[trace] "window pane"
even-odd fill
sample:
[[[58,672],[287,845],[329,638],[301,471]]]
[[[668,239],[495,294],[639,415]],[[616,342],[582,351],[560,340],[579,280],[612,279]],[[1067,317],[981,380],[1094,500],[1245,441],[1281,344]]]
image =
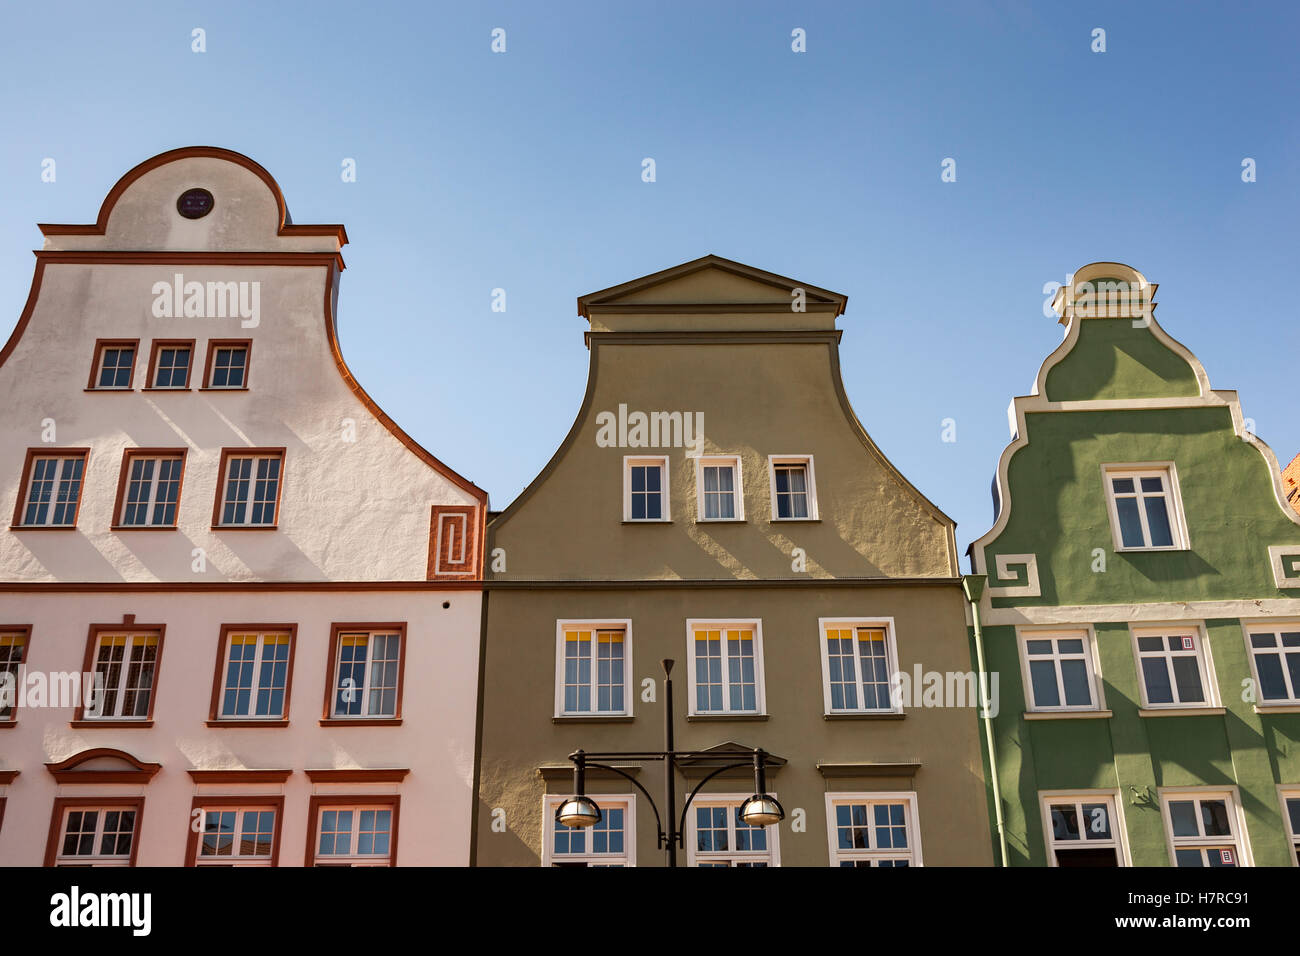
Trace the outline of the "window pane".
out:
[[[1151,536],[1151,547],[1167,547],[1173,545],[1173,538],[1165,497],[1147,497],[1145,501],[1148,525]],[[1144,483],[1149,479],[1144,479]]]
[[[1146,657],[1141,660],[1144,682],[1147,692],[1148,702],[1153,704],[1174,703],[1172,688],[1166,663],[1163,658],[1155,657]]]
[[[1116,498],[1116,507],[1120,525],[1122,546],[1127,547],[1141,547],[1145,546],[1136,498]]]
[[[1055,662],[1050,660],[1032,660],[1030,664],[1031,681],[1033,690],[1033,699],[1035,707],[1052,707],[1060,705],[1060,697],[1057,684]]]
[[[1178,691],[1179,701],[1183,703],[1201,703],[1205,700],[1199,672],[1198,661],[1195,656],[1182,655],[1171,658]]]
[[[1050,807],[1053,827],[1053,839],[1057,841],[1077,841],[1081,839],[1076,808],[1073,804],[1063,804]]]
[[[1083,804],[1083,812],[1086,825],[1086,839],[1102,840],[1111,838],[1111,832],[1108,806],[1104,804]]]
[[[1225,800],[1202,800],[1201,805],[1201,813],[1205,836],[1230,836],[1231,832],[1226,804]]]
[[[1194,800],[1179,800],[1169,802],[1169,811],[1173,834],[1176,838],[1186,836],[1195,837],[1200,835],[1196,820]]]
[[[1065,690],[1066,704],[1070,706],[1086,706],[1092,703],[1090,687],[1086,667],[1084,661],[1075,659],[1061,661],[1061,674]]]

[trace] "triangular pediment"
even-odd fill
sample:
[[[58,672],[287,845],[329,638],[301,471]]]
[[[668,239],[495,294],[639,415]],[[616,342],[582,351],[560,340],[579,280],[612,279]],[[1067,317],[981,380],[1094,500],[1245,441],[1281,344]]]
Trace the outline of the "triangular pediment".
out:
[[[806,309],[813,311],[831,311],[835,316],[843,312],[846,296],[714,255],[709,255],[677,266],[579,297],[578,314],[588,317],[594,312],[619,313],[689,312],[698,311],[789,311],[796,290],[802,290]]]

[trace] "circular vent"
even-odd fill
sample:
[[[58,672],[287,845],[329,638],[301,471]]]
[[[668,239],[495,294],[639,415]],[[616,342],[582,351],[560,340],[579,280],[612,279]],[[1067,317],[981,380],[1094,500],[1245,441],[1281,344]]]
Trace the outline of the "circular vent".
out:
[[[177,211],[184,217],[188,219],[199,219],[210,213],[214,205],[214,196],[208,191],[201,188],[192,188],[181,194],[177,201]]]

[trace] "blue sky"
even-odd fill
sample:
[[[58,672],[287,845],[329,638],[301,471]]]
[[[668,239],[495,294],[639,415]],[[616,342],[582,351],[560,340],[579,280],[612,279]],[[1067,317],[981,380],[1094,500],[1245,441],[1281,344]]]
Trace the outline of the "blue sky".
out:
[[[1007,437],[1005,409],[1060,340],[1060,328],[1043,315],[1044,285],[1093,260],[1125,261],[1159,284],[1157,319],[1206,363],[1213,387],[1239,389],[1245,413],[1284,463],[1300,451],[1296,394],[1300,331],[1286,281],[1294,281],[1300,204],[1298,8],[1295,4],[1095,3],[810,4],[698,2],[494,4],[303,3],[7,4],[0,18],[0,337],[16,322],[30,285],[38,222],[91,222],[111,185],[135,163],[178,145],[219,145],[248,154],[278,178],[296,222],[344,222],[350,236],[338,314],[344,354],[369,393],[416,439],[506,505],[536,475],[567,432],[584,391],[587,362],[575,297],[712,252],[849,295],[841,355],[847,392],[869,433],[902,471],[957,522],[960,550],[991,524],[990,479]],[[190,52],[192,28],[206,29],[207,53]],[[790,52],[793,28],[807,30],[807,53]],[[641,182],[642,157],[656,159],[657,182]],[[43,158],[57,160],[57,182],[40,182]],[[507,53],[490,52],[494,27],[506,29]],[[507,312],[490,311],[494,287],[507,289]],[[940,182],[941,161],[956,159],[957,182]],[[357,182],[340,181],[343,158],[357,160]],[[1257,182],[1241,182],[1242,158],[1256,160]],[[957,442],[941,441],[942,419],[955,418]],[[1090,51],[1095,27],[1106,29],[1106,53]]]

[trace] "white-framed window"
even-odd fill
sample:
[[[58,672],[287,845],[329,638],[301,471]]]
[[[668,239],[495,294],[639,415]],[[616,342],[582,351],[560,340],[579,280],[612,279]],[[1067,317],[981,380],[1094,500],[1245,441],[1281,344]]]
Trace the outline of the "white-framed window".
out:
[[[635,794],[587,794],[601,808],[601,820],[590,828],[569,828],[555,821],[556,809],[567,797],[563,795],[545,795],[543,803],[543,843],[541,866],[546,867],[635,867],[636,853]]]
[[[889,713],[902,712],[901,702],[891,694],[891,678],[898,670],[893,619],[819,618],[825,713]]]
[[[59,841],[55,859],[55,866],[125,866],[130,864],[139,811],[136,805],[115,805],[107,797],[104,804],[99,806],[79,805],[65,807],[60,825]]]
[[[148,719],[151,714],[161,635],[157,633],[119,633],[99,633],[95,639],[93,663],[96,694],[93,706],[86,706],[83,717],[87,719],[123,720]]]
[[[1212,788],[1175,788],[1161,790],[1162,813],[1169,843],[1171,863],[1179,867],[1232,867],[1250,865],[1244,824],[1235,790],[1216,790]]]
[[[276,806],[257,804],[254,799],[248,806],[221,805],[196,807],[197,819],[202,821],[195,859],[196,865],[241,866],[271,866],[276,833]]]
[[[1293,853],[1292,857],[1294,865],[1300,866],[1300,788],[1285,788],[1280,791],[1283,814],[1283,821]]]
[[[217,526],[222,527],[254,527],[275,526],[277,520],[283,465],[283,452],[259,454],[243,454],[232,452],[224,455],[224,468]]]
[[[887,792],[832,792],[826,794],[826,804],[830,865],[834,867],[906,867],[922,865],[922,857],[916,793],[911,791]]]
[[[1116,811],[1117,802],[1114,791],[1082,791],[1078,792],[1046,792],[1040,794],[1044,820],[1044,829],[1049,865],[1056,867],[1115,867],[1127,865],[1126,846],[1124,842],[1123,824]]]
[[[1259,704],[1300,704],[1300,622],[1275,623],[1248,625],[1247,632],[1254,674],[1259,692]]]
[[[1206,640],[1200,627],[1195,625],[1168,625],[1132,629],[1135,655],[1137,660],[1144,708],[1182,708],[1214,705],[1216,698]]]
[[[289,676],[289,661],[292,649],[292,634],[286,631],[261,632],[231,629],[226,635],[217,719],[259,720],[280,720],[285,718]]]
[[[778,825],[758,827],[748,825],[739,818],[742,803],[752,794],[699,794],[688,808],[686,842],[689,866],[714,868],[723,867],[761,867],[780,866]]]
[[[396,818],[396,805],[389,803],[368,803],[363,798],[356,804],[331,803],[320,805],[317,810],[314,865],[349,866],[378,866],[391,865],[395,846],[393,841]]]
[[[624,521],[640,521],[653,522],[670,520],[668,461],[667,456],[638,457],[625,455],[623,462],[624,491],[623,495]]]
[[[738,456],[709,456],[696,459],[697,513],[699,521],[744,521],[744,511],[741,464]]]
[[[770,455],[769,460],[769,471],[772,520],[817,520],[818,514],[813,458],[809,455]]]
[[[332,703],[330,715],[331,719],[394,719],[399,715],[404,627],[369,629],[336,628],[337,647],[333,666]]]
[[[181,454],[153,455],[129,453],[123,465],[125,471],[121,512],[118,518],[119,525],[126,527],[172,527],[176,525],[178,504],[185,457]]]
[[[1086,711],[1100,709],[1093,636],[1089,629],[1045,629],[1027,628],[1018,630],[1023,676],[1030,711]]]
[[[84,451],[70,454],[38,454],[31,457],[20,521],[22,527],[75,527],[87,456]]]
[[[1114,546],[1117,551],[1134,550],[1181,550],[1189,547],[1176,471],[1172,462],[1141,465],[1104,465],[1103,474],[1113,535]]]
[[[761,620],[689,619],[687,625],[689,668],[689,715],[765,714],[765,704]]]
[[[631,620],[557,620],[556,681],[555,716],[630,716],[632,712],[632,671]]]

